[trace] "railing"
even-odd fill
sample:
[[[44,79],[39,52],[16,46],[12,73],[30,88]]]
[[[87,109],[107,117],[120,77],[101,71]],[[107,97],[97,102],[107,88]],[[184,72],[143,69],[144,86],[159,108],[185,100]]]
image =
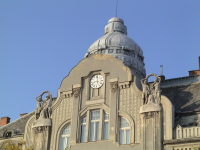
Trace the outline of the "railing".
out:
[[[179,124],[176,129],[176,139],[186,138],[199,137],[200,137],[200,126],[185,127],[181,127]]]
[[[174,150],[194,150],[194,148],[190,147],[177,147],[179,148],[174,148]]]

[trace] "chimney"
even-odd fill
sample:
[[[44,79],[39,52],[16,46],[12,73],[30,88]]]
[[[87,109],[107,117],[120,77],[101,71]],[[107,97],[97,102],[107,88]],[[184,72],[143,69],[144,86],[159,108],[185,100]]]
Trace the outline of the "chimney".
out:
[[[189,71],[189,76],[200,75],[200,56],[198,57],[199,65],[199,69],[197,70],[193,70]]]
[[[164,81],[165,80],[165,76],[163,74],[163,65],[160,65],[160,76],[158,77],[161,77],[161,81]]]
[[[163,67],[164,66],[160,65],[160,76],[164,75],[163,74]]]
[[[10,123],[10,119],[12,118],[6,117],[2,117],[1,119],[0,126],[3,126],[9,123]]]
[[[21,116],[19,117],[22,117],[27,114],[29,113],[24,113],[19,115]]]

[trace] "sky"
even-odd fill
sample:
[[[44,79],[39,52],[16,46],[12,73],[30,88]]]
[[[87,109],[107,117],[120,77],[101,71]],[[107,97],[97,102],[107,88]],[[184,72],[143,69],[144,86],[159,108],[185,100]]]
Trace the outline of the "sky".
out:
[[[85,54],[92,43],[104,35],[104,28],[107,24],[109,19],[116,16],[116,0],[41,0],[0,0],[0,117],[4,117],[8,116],[13,121],[19,118],[20,114],[27,113],[34,111],[36,107],[36,102],[35,98],[43,92],[47,90],[51,92],[53,97],[57,97],[57,92],[63,79],[78,62],[83,59]],[[136,0],[118,0],[118,11],[117,16],[123,19],[128,31],[128,36],[132,38],[143,50],[146,74],[155,73],[160,75],[160,65],[163,65],[163,73],[167,79],[188,76],[188,70],[199,70],[198,59],[200,52],[200,1],[198,0]]]

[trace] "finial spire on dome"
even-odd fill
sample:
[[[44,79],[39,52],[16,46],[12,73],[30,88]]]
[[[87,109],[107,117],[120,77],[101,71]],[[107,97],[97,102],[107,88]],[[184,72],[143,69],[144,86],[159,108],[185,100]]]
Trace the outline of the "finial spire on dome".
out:
[[[118,0],[117,0],[116,7],[116,18],[117,16],[118,4]]]

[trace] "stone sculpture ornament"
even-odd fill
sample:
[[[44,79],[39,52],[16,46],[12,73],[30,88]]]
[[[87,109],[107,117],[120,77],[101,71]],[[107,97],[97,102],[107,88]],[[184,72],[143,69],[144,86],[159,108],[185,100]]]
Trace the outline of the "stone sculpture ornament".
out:
[[[37,106],[35,110],[35,112],[36,120],[40,118],[40,117],[43,118],[50,118],[51,112],[52,99],[52,95],[49,91],[45,91],[37,97],[36,96]],[[42,96],[46,93],[48,93],[48,94],[45,99],[46,100],[42,100]]]
[[[150,91],[147,79],[145,78],[146,79],[142,79],[141,82],[143,90],[142,96],[143,102],[143,104],[147,104],[148,100],[149,93]]]
[[[48,91],[44,91],[44,92],[37,97],[36,96],[37,106],[35,110],[35,120],[33,124],[33,128],[35,132],[35,133],[39,133],[44,131],[43,129],[48,126],[51,126],[51,120],[50,118],[52,110],[51,111],[52,99],[52,94]],[[42,96],[46,93],[48,94],[44,100],[43,101]]]
[[[161,78],[156,75],[157,74],[151,73],[153,74],[150,74],[145,78],[141,80],[141,82],[143,89],[142,98],[143,102],[143,106],[141,106],[140,111],[140,113],[147,112],[156,111],[160,111],[161,109],[160,105],[161,95],[161,91],[160,86]],[[148,83],[148,78],[151,76],[155,76],[155,79],[153,83]]]

